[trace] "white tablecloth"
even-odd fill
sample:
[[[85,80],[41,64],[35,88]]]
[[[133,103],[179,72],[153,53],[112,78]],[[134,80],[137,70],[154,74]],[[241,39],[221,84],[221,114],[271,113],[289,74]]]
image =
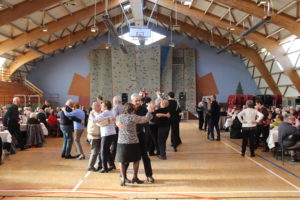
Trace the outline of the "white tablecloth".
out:
[[[5,131],[0,132],[0,136],[2,140],[2,142],[11,143],[12,143],[12,137],[8,130],[3,130]]]
[[[275,147],[275,143],[279,142],[278,141],[278,128],[276,127],[274,128],[271,130],[270,129],[269,138],[268,136],[267,141],[269,149],[271,149]]]
[[[42,131],[43,131],[43,135],[48,135],[48,130],[44,124],[42,123],[40,123]],[[27,124],[20,124],[20,131],[23,132],[27,131]]]

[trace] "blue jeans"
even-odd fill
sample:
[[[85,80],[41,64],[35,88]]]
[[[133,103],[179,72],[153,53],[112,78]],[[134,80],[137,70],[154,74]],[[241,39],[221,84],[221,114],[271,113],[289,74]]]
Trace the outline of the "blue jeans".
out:
[[[62,157],[67,157],[71,156],[70,153],[71,153],[71,149],[73,142],[73,127],[68,125],[60,125],[60,128],[63,133],[64,143],[63,141],[62,153]]]

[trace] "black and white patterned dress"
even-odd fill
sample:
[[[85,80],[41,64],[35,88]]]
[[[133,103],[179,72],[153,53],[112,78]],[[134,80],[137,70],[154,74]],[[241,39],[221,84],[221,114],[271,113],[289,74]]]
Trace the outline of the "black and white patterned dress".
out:
[[[139,144],[139,141],[136,130],[136,124],[143,124],[151,120],[152,118],[152,114],[147,112],[146,116],[140,116],[133,114],[122,114],[117,117],[117,121],[115,122],[124,124],[124,128],[119,130],[117,149],[116,160],[121,163],[126,162],[134,162],[140,160],[141,156],[141,152]]]

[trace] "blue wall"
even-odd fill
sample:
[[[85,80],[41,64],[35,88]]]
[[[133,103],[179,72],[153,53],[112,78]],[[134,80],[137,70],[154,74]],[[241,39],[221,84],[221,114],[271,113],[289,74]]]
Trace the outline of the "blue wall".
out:
[[[260,94],[255,82],[251,78],[250,74],[241,60],[239,56],[234,56],[226,52],[218,55],[216,54],[219,49],[210,47],[209,45],[193,40],[181,35],[173,34],[173,40],[176,45],[183,44],[187,45],[188,47],[197,49],[197,53],[199,58],[197,61],[197,72],[200,77],[212,72],[220,93],[218,96],[219,102],[226,102],[228,94],[234,94],[240,80],[245,94]],[[89,72],[89,63],[86,58],[90,50],[98,47],[102,44],[106,43],[107,39],[105,35],[96,40],[92,40],[73,49],[69,49],[65,53],[57,54],[55,57],[46,59],[42,62],[38,62],[36,68],[32,70],[28,76],[29,80],[41,89],[47,94],[57,93],[60,97],[60,103],[62,106],[68,98],[79,99],[76,97],[67,95],[69,87],[75,72],[85,77]],[[154,27],[155,30],[169,36],[169,33],[163,29]]]

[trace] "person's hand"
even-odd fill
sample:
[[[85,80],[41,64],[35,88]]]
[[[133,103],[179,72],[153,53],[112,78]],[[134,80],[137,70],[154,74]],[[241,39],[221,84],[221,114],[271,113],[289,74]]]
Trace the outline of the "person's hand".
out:
[[[117,124],[116,122],[116,126],[120,129],[125,129],[125,125],[122,123],[118,122]]]
[[[242,122],[243,124],[247,124],[247,121],[243,120]]]
[[[157,117],[159,118],[163,116],[162,115],[161,113],[157,113],[156,116]]]
[[[253,122],[252,120],[252,124],[255,125],[258,123],[254,120]]]
[[[66,111],[66,107],[62,107],[62,109],[61,107],[62,111]]]
[[[85,120],[82,120],[81,123],[83,125],[85,125]]]
[[[111,117],[111,121],[116,121],[116,118],[115,117]]]
[[[168,118],[172,117],[171,116],[170,113],[167,113],[166,116]]]

